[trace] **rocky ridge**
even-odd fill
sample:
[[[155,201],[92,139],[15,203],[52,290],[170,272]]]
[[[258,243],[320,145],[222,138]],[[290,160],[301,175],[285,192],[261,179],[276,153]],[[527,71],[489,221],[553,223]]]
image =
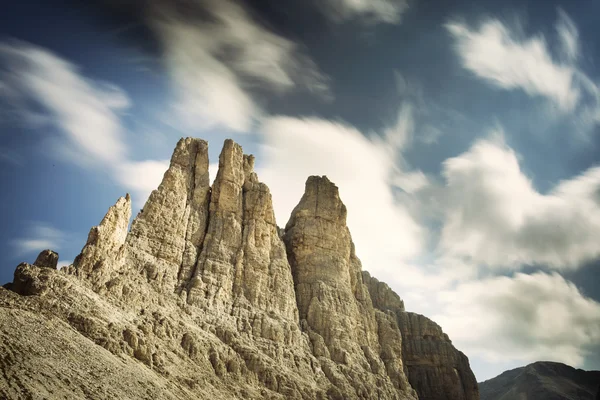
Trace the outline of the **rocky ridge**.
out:
[[[424,317],[405,312],[402,300],[385,285],[363,272],[346,223],[346,210],[335,185],[325,177],[309,177],[304,194],[283,231],[276,224],[270,192],[253,171],[254,157],[244,154],[240,146],[227,139],[220,156],[218,173],[211,188],[208,173],[208,142],[190,138],[179,140],[162,181],[128,229],[132,204],[128,194],[113,205],[98,226],[92,228],[82,252],[69,267],[55,271],[58,254],[44,250],[33,265],[24,262],[17,267],[13,283],[0,290],[0,398],[113,398],[316,399],[478,399],[476,383],[465,356],[454,348],[438,326]]]
[[[391,314],[395,317],[402,339],[402,353],[408,379],[411,385],[417,392],[420,400],[451,400],[456,399],[479,400],[479,392],[476,379],[470,368],[468,358],[454,347],[447,334],[443,332],[441,327],[433,321],[422,315],[405,311],[404,304],[398,295],[386,284],[371,276],[367,271],[362,271],[363,279],[367,283],[372,300],[375,307]]]
[[[597,400],[600,396],[600,371],[588,371],[577,369],[561,363],[542,361],[533,363],[523,367],[507,371],[493,378],[480,383],[481,399],[488,400],[528,399],[533,400]]]

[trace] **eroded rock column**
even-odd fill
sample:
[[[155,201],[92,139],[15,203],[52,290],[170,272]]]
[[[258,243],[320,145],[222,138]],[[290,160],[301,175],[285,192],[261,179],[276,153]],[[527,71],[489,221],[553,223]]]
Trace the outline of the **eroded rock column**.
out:
[[[305,192],[300,202],[293,211],[284,236],[295,284],[297,300],[301,323],[311,333],[316,347],[322,340],[326,348],[317,351],[320,353],[326,352],[331,359],[340,363],[360,362],[355,356],[362,353],[361,346],[372,344],[376,348],[377,342],[375,337],[376,325],[372,310],[366,310],[366,315],[360,315],[358,302],[355,296],[358,277],[355,270],[360,267],[354,251],[349,231],[346,225],[346,208],[339,197],[338,188],[325,177],[312,176],[307,179]]]
[[[254,168],[254,156],[244,155],[241,146],[230,140],[226,140],[219,160],[219,169],[213,185],[209,213],[209,222],[203,247],[189,288],[188,303],[227,310],[235,304],[237,308],[251,308],[268,312],[294,322],[298,319],[297,309],[293,292],[293,282],[283,243],[279,237],[275,220],[270,191],[266,185],[258,181]]]
[[[125,250],[124,246],[127,234],[128,227],[131,216],[131,200],[128,193],[125,197],[121,197],[113,206],[111,206],[99,225],[91,228],[86,243],[81,252],[75,259],[72,266],[67,268],[67,272],[89,280],[95,286],[101,285],[109,279],[110,275],[120,267],[124,261]]]
[[[401,356],[401,337],[394,318],[373,308],[368,289],[363,282],[361,263],[357,257],[346,222],[347,211],[339,196],[338,188],[325,177],[312,176],[307,179],[305,193],[293,212],[285,230],[284,238],[295,284],[297,301],[302,330],[307,333],[311,342],[313,354],[319,359],[326,376],[332,384],[328,394],[330,398],[386,398],[413,399],[415,395],[405,377]]]
[[[208,169],[208,142],[199,139],[188,138],[179,140],[169,166],[158,189],[152,192],[142,210],[132,223],[131,230],[127,237],[128,259],[131,268],[138,270],[145,274],[148,280],[167,292],[171,292],[186,285],[190,277],[203,241],[206,230],[210,192]]]
[[[233,278],[237,263],[241,261],[243,205],[243,185],[245,180],[244,165],[244,156],[241,146],[230,140],[226,140],[219,158],[219,168],[214,182],[210,201],[208,225],[203,246],[196,265],[194,274],[189,286],[188,302],[192,304],[216,306],[220,309],[226,309],[231,305],[232,299]]]

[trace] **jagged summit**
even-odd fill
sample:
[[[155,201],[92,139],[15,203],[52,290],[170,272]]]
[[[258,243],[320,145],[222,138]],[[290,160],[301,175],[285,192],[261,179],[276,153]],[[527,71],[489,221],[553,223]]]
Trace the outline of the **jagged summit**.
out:
[[[328,219],[335,219],[341,224],[345,225],[347,215],[347,211],[339,196],[339,192],[338,187],[325,176],[309,176],[305,185],[305,191],[299,203],[292,212],[290,219],[286,225],[286,229],[295,223],[297,217],[302,217],[310,213],[313,217]]]
[[[326,399],[474,399],[470,367],[440,330],[425,329],[429,320],[410,317],[398,295],[363,271],[346,224],[347,211],[336,187],[327,177],[309,176],[305,191],[284,230],[277,228],[270,192],[254,172],[254,156],[244,154],[241,146],[227,139],[219,158],[219,170],[211,187],[208,174],[208,142],[188,137],[177,142],[168,170],[128,229],[132,204],[128,195],[117,200],[97,227],[92,227],[83,250],[70,267],[54,270],[59,255],[48,250],[42,253],[34,265],[23,263],[18,266],[10,290],[0,289],[0,354],[10,354],[9,358],[0,358],[0,398],[103,398]],[[443,348],[420,345],[423,332],[444,342]],[[32,330],[24,341],[19,333],[33,326],[47,326],[47,333]],[[414,359],[424,369],[426,374],[413,374]],[[42,366],[45,379],[36,379]],[[451,387],[451,396],[442,392]]]

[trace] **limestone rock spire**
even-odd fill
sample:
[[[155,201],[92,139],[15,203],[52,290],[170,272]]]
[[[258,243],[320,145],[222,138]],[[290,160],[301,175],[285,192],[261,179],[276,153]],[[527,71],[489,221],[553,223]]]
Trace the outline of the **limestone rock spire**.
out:
[[[120,197],[116,203],[110,207],[108,211],[98,226],[91,228],[86,243],[81,252],[75,259],[72,266],[67,271],[73,273],[81,277],[90,278],[95,284],[107,276],[118,267],[124,255],[124,245],[131,216],[131,200],[129,194],[124,197]]]
[[[59,256],[57,252],[47,249],[39,253],[33,265],[44,268],[56,269],[58,264]]]
[[[395,321],[384,313],[375,310],[372,305],[367,286],[363,283],[360,261],[356,256],[350,233],[346,225],[347,210],[340,198],[338,188],[326,177],[310,176],[307,181],[304,195],[293,211],[285,230],[284,239],[294,279],[299,315],[303,330],[308,333],[315,354],[327,369],[334,368],[343,371],[346,377],[349,369],[360,371],[363,376],[360,381],[331,376],[332,384],[343,393],[354,392],[360,397],[364,382],[403,394],[407,398],[413,398],[414,393],[408,384],[403,368],[401,356],[401,336]],[[367,397],[380,396],[381,393],[369,393]]]
[[[271,311],[289,320],[297,320],[297,310],[293,293],[293,282],[283,243],[278,235],[270,192],[266,185],[259,182],[254,170],[254,156],[244,154],[242,148],[231,140],[226,140],[219,158],[219,169],[213,185],[209,213],[209,222],[205,239],[189,289],[188,301],[193,304],[228,309],[235,303],[239,305],[245,304],[263,311]]]
[[[369,314],[364,320],[359,313],[360,301],[365,300],[370,303],[368,296],[361,296],[359,301],[356,295],[357,279],[363,280],[356,272],[360,273],[360,264],[355,255],[350,233],[346,225],[346,208],[339,196],[338,188],[325,177],[310,176],[307,181],[304,195],[294,210],[286,227],[286,232],[284,237],[295,283],[300,318],[308,325],[309,329],[322,336],[333,359],[339,362],[349,362],[347,356],[352,346],[373,344],[376,340],[372,334],[375,324],[372,305]]]
[[[171,292],[186,283],[192,273],[206,230],[210,192],[208,169],[208,142],[193,138],[186,138],[179,141],[172,156],[170,164],[159,187],[152,192],[142,210],[133,221],[127,240],[130,263],[143,269],[148,279],[167,292]]]
[[[243,185],[245,180],[244,167],[244,155],[241,146],[230,140],[226,140],[219,158],[219,168],[213,184],[209,208],[208,224],[203,246],[197,262],[193,278],[190,283],[188,301],[199,305],[205,300],[212,305],[231,305],[233,278],[234,271],[239,260],[242,240],[242,229]]]

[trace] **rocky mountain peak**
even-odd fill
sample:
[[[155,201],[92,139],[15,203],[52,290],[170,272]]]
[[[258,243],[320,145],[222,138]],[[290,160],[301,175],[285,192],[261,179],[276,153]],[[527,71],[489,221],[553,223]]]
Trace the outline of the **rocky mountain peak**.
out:
[[[347,211],[336,186],[326,177],[310,176],[306,182],[305,192],[283,231],[276,224],[270,191],[254,171],[254,158],[231,140],[225,140],[219,159],[219,170],[211,187],[208,172],[208,142],[187,137],[178,142],[162,181],[128,228],[131,215],[131,200],[128,194],[112,205],[98,226],[91,228],[87,242],[73,264],[57,272],[58,254],[45,250],[33,266],[24,262],[17,267],[13,284],[0,289],[0,353],[12,354],[7,363],[0,357],[0,398],[36,398],[22,393],[43,393],[45,397],[93,398],[336,399],[475,399],[476,392],[454,389],[471,386],[467,357],[455,350],[440,329],[429,329],[426,321],[405,312],[402,300],[390,288],[363,271],[346,223]],[[22,341],[19,332],[37,324],[51,327],[53,340],[35,330]],[[426,345],[420,341],[429,330],[442,345]],[[36,380],[38,365],[44,367],[44,381]],[[125,381],[109,379],[116,375],[129,377]],[[421,374],[415,367],[433,368]]]
[[[305,191],[299,203],[293,211],[290,219],[286,227],[286,231],[289,226],[296,223],[296,218],[314,217],[336,222],[340,226],[346,224],[347,210],[340,198],[338,187],[325,176],[310,176],[307,180],[305,186]]]
[[[200,246],[204,238],[208,221],[208,206],[210,199],[210,186],[208,168],[208,142],[199,139],[188,138],[179,140],[173,153],[170,164],[159,187],[151,193],[143,208],[133,222],[127,240],[128,256],[145,269],[148,279],[167,292],[172,292],[174,287],[182,288],[187,282],[194,268]]]
[[[572,399],[591,400],[597,399],[600,392],[600,371],[587,371],[556,362],[539,361],[526,366],[506,371],[495,377],[479,384],[482,399],[489,400],[497,400],[511,398],[566,400]]]

